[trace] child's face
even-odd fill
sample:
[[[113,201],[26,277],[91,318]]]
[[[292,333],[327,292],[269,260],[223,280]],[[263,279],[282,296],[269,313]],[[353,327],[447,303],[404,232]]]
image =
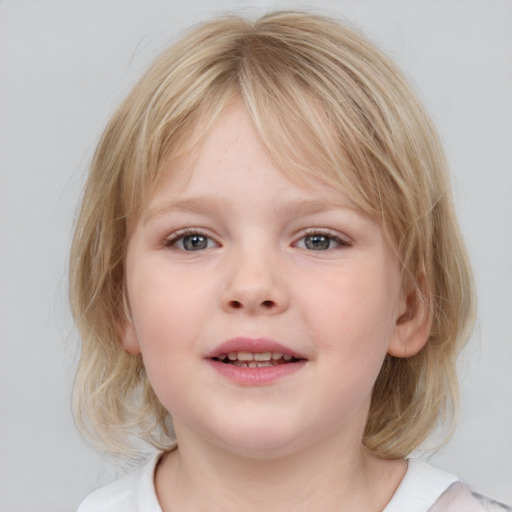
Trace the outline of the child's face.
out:
[[[333,435],[360,444],[368,410],[372,387],[389,347],[400,342],[397,322],[403,305],[399,264],[378,224],[346,206],[339,192],[317,182],[302,187],[286,178],[274,165],[260,141],[243,106],[236,102],[226,111],[195,154],[169,166],[144,218],[132,227],[126,259],[126,280],[132,320],[122,328],[123,345],[132,353],[142,352],[149,379],[162,403],[173,414],[178,441],[194,435],[240,454],[275,455],[290,453]],[[242,367],[251,356],[240,352],[257,353],[265,366],[257,368]],[[227,352],[237,359],[233,365],[228,356],[221,360]],[[294,356],[289,363],[278,355]]]

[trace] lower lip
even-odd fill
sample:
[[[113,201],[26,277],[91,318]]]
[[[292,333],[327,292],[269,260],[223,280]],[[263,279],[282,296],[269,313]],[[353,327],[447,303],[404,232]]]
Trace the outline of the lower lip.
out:
[[[271,384],[285,377],[297,372],[304,367],[306,361],[304,360],[280,364],[274,366],[254,368],[245,367],[241,367],[229,364],[223,363],[213,359],[207,359],[208,363],[218,372],[224,377],[240,385],[247,386],[261,386]]]

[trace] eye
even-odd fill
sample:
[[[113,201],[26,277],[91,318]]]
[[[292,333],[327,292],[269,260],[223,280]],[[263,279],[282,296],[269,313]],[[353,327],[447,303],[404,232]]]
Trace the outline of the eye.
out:
[[[211,238],[199,232],[187,232],[185,233],[177,233],[169,239],[167,240],[166,245],[169,247],[174,247],[180,250],[187,251],[200,251],[218,246],[218,244]]]
[[[332,234],[320,232],[313,232],[306,235],[297,241],[296,247],[309,250],[319,251],[323,251],[337,248],[341,246],[351,246],[350,242],[338,236]]]

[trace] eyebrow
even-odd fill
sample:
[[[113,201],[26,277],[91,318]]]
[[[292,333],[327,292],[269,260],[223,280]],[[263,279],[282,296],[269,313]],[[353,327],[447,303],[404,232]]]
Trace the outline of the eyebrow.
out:
[[[198,197],[179,199],[173,199],[161,203],[152,208],[150,208],[144,217],[146,221],[154,217],[175,212],[198,213],[202,213],[219,210],[222,207],[226,206],[222,200],[213,196],[196,196]]]
[[[293,202],[277,205],[274,210],[276,214],[291,217],[301,215],[323,213],[329,210],[348,207],[348,205],[341,200],[338,202],[316,199],[303,199],[305,200],[291,201]]]
[[[224,200],[214,196],[199,196],[195,197],[170,200],[159,204],[149,210],[144,217],[145,221],[158,216],[170,213],[177,212],[193,213],[194,214],[215,212],[226,208],[231,209]],[[338,208],[347,209],[352,209],[347,202],[342,199],[338,202],[315,199],[309,199],[293,200],[283,204],[277,204],[274,208],[274,214],[277,216],[292,217],[303,215],[315,214]]]

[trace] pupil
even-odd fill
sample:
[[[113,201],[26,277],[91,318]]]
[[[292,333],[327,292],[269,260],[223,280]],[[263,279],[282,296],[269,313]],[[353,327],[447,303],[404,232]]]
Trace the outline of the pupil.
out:
[[[305,240],[305,244],[308,249],[317,250],[321,250],[328,249],[330,245],[330,240],[327,236],[321,235],[310,235],[312,236],[307,236]]]
[[[207,237],[200,235],[192,235],[184,237],[183,241],[183,245],[185,249],[191,251],[205,249],[207,246]]]

